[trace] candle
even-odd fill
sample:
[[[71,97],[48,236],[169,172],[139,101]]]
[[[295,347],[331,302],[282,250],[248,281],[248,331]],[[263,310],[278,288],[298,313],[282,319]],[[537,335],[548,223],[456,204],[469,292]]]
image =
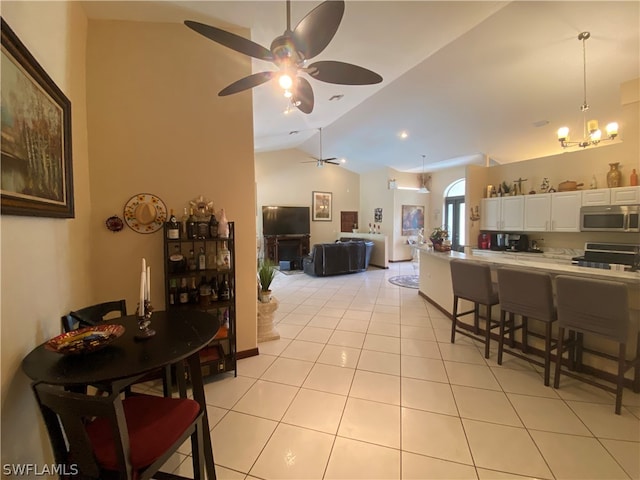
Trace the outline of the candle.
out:
[[[146,259],[144,258],[142,258],[142,272],[145,273],[146,271]]]
[[[146,284],[146,299],[149,303],[150,301],[150,266],[147,266],[146,269],[146,280],[145,278]]]
[[[145,277],[146,277],[145,272],[141,272],[140,282],[139,303],[139,316],[144,316],[145,312],[144,302],[145,290],[146,286]]]

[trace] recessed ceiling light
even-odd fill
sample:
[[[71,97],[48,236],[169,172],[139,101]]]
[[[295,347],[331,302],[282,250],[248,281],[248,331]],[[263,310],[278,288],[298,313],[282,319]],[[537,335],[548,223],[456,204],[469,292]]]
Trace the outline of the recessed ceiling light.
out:
[[[347,162],[348,161],[344,158],[341,158],[340,160],[341,164],[342,162],[343,164]]]
[[[408,138],[408,133],[405,131],[401,131],[399,135],[401,139],[405,139]]]

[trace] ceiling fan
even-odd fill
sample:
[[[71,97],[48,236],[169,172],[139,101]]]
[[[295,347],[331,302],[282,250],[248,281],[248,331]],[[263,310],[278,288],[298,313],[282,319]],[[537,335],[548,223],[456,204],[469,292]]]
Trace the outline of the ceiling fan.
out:
[[[340,163],[336,161],[338,159],[335,157],[327,158],[323,158],[322,153],[322,128],[319,128],[320,136],[319,134],[320,144],[320,154],[319,158],[314,157],[310,157],[315,159],[314,160],[301,162],[302,163],[316,163],[317,168],[322,168],[325,164],[340,165]]]
[[[278,67],[278,71],[266,71],[255,73],[232,83],[219,92],[219,96],[235,94],[260,85],[274,78],[278,78],[279,83],[290,103],[304,113],[308,114],[312,112],[314,104],[314,94],[310,83],[299,74],[304,73],[317,80],[329,83],[347,85],[367,85],[381,83],[382,77],[371,70],[352,64],[336,61],[317,61],[307,66],[306,62],[319,54],[325,49],[336,33],[344,13],[345,5],[344,1],[325,1],[311,11],[291,31],[290,22],[290,0],[286,0],[287,23],[285,32],[273,40],[269,49],[238,35],[198,22],[186,20],[185,25],[204,36],[220,44],[238,52],[259,59],[272,62]]]

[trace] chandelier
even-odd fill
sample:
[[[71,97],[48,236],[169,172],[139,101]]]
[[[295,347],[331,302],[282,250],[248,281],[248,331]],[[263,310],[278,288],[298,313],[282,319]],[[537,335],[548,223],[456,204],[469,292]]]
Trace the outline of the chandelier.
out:
[[[418,191],[420,193],[430,193],[425,183],[425,170],[424,172],[425,166],[425,159],[426,155],[422,155],[422,174],[421,176],[422,184]]]
[[[613,140],[618,134],[618,124],[614,122],[610,123],[606,126],[606,138],[602,138],[602,133],[598,127],[598,120],[587,120],[586,113],[589,108],[586,93],[587,89],[586,68],[586,40],[590,38],[590,32],[581,32],[578,36],[578,40],[582,41],[583,51],[583,67],[584,79],[583,83],[584,91],[584,96],[583,103],[580,108],[583,113],[583,118],[584,130],[582,140],[574,141],[569,140],[569,127],[562,127],[557,131],[558,138],[563,148],[567,148],[577,146],[584,148],[592,145],[596,145],[602,141]]]

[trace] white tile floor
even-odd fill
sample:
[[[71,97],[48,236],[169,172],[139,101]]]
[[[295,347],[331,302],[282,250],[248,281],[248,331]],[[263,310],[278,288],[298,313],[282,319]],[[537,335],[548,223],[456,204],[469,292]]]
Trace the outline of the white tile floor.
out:
[[[303,274],[278,274],[272,288],[280,303],[277,313],[279,340],[259,344],[260,355],[238,361],[238,377],[228,373],[205,385],[217,474],[220,479],[502,479],[528,478],[551,479],[640,479],[640,396],[625,389],[621,416],[614,415],[613,395],[563,376],[560,390],[544,387],[540,368],[507,354],[502,366],[497,365],[494,343],[490,360],[483,359],[483,345],[459,335],[454,345],[449,343],[450,321],[418,295],[417,290],[395,286],[387,281],[390,276],[415,273],[416,265],[409,262],[392,264],[389,270],[373,269],[363,273],[316,279]],[[187,444],[169,463],[177,473],[192,475]]]

